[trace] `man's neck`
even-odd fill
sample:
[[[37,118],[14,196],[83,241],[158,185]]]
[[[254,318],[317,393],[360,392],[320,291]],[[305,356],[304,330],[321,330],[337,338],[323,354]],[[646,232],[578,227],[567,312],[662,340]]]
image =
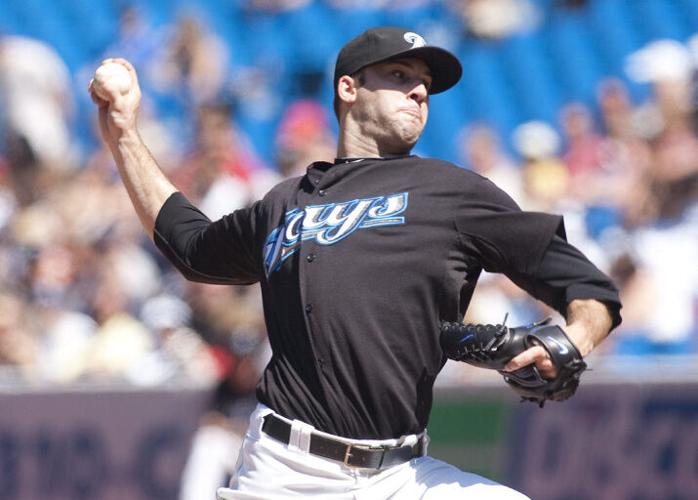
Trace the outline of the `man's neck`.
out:
[[[409,155],[410,150],[399,151],[394,148],[379,144],[375,138],[361,133],[360,128],[349,122],[341,125],[338,139],[337,154],[337,158],[380,158]]]
[[[359,158],[380,157],[379,147],[376,142],[359,134],[355,134],[348,130],[340,130],[340,134],[338,139],[337,154],[337,158]]]

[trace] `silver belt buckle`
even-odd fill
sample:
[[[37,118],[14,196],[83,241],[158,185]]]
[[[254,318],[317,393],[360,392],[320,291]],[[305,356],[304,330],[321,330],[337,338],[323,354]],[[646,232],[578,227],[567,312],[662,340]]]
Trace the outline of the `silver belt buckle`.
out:
[[[378,466],[374,467],[368,467],[371,468],[380,469],[384,460],[386,452],[393,447],[387,446],[373,446],[357,445],[347,444],[346,447],[342,463],[346,466],[351,467],[357,467],[361,468],[361,466],[357,466],[349,464],[349,459],[354,455],[350,452],[355,448],[363,449],[369,451],[381,451],[381,456],[380,461]]]

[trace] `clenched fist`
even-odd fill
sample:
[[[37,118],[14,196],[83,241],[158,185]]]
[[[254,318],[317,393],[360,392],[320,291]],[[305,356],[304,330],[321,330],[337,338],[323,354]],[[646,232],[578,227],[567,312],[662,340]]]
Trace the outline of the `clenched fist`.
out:
[[[89,83],[88,90],[92,99],[98,106],[100,127],[103,138],[113,152],[119,140],[125,135],[131,133],[136,133],[136,121],[141,99],[141,94],[135,69],[127,60],[119,58],[105,59],[95,72],[94,78]]]

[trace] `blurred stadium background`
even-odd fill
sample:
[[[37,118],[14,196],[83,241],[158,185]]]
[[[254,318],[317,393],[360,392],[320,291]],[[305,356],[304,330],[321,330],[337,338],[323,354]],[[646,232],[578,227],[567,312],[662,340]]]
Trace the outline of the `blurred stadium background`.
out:
[[[254,402],[254,384],[269,355],[257,289],[185,284],[144,236],[107,152],[101,147],[86,86],[100,59],[119,55],[135,63],[144,92],[141,132],[168,175],[213,218],[254,200],[278,180],[301,173],[311,160],[333,158],[336,128],[331,110],[333,61],[341,44],[372,25],[407,26],[459,55],[466,71],[458,87],[432,99],[430,121],[416,153],[450,160],[492,178],[525,208],[565,214],[569,239],[616,279],[624,301],[624,323],[595,354],[576,399],[540,410],[520,406],[495,375],[448,364],[443,372],[430,429],[433,454],[515,486],[537,499],[689,499],[698,493],[698,188],[698,0],[198,0],[194,1],[4,0],[0,6],[0,499],[203,499],[230,473],[246,416]],[[527,322],[549,312],[500,276],[484,276],[468,316],[471,321],[497,322],[508,312],[510,324]]]

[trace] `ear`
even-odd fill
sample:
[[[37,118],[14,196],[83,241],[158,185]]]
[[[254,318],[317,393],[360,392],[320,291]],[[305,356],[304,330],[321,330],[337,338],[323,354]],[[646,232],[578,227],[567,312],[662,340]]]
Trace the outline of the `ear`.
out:
[[[337,89],[337,95],[339,100],[349,104],[353,103],[356,99],[357,95],[357,89],[358,89],[356,80],[348,75],[344,75],[338,80]]]

